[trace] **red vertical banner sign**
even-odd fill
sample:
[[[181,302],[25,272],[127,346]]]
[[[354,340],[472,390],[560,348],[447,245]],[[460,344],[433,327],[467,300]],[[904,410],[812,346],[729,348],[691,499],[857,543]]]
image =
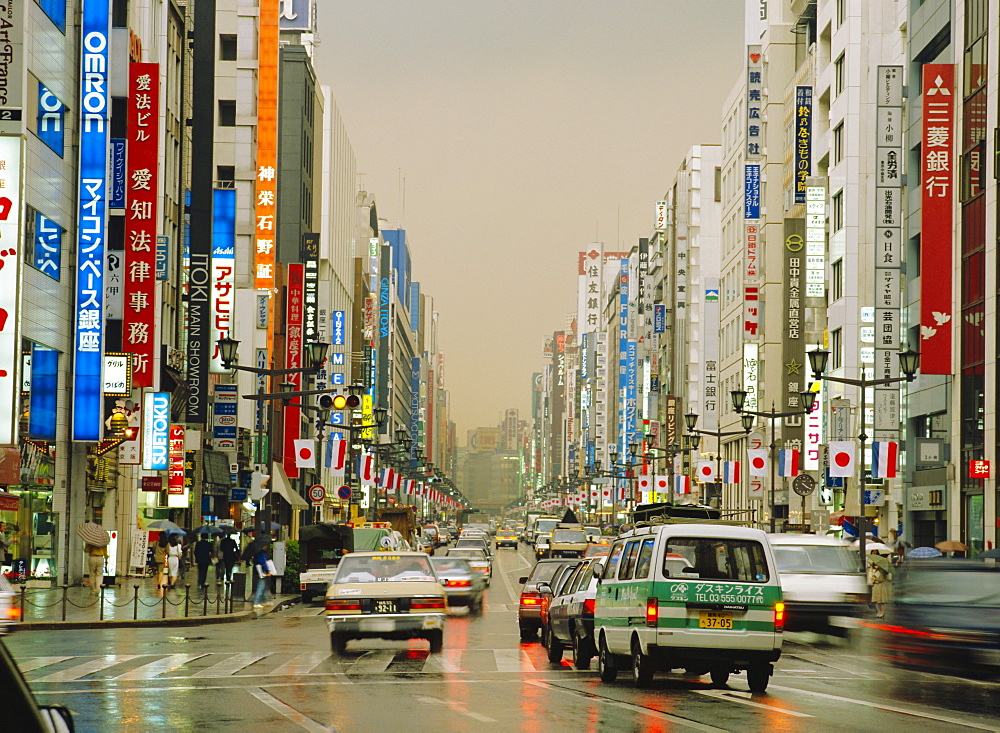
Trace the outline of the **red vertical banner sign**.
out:
[[[156,254],[159,141],[159,69],[157,63],[130,63],[129,84],[126,202],[123,350],[132,354],[134,387],[153,387],[153,358],[158,345],[156,333]]]
[[[257,133],[255,201],[255,246],[254,263],[255,289],[274,289],[274,272],[276,257],[277,133],[279,29],[279,0],[261,0],[259,6],[258,68],[257,77]]]
[[[286,369],[301,369],[303,362],[304,286],[304,265],[300,263],[288,264],[286,322],[286,344],[285,365]],[[301,408],[286,404],[283,409],[284,441],[283,459],[286,475],[291,478],[299,477],[299,470],[296,459],[294,441],[300,437],[301,415]],[[293,391],[299,391],[302,386],[302,375],[300,371],[287,375],[286,380],[294,385]]]
[[[952,286],[953,255],[952,249],[955,172],[955,137],[954,66],[950,64],[925,64],[923,68],[922,89],[921,202],[921,248],[920,252],[921,290],[920,296],[921,372],[927,374],[952,374],[953,313]]]
[[[185,491],[185,426],[180,424],[172,424],[169,428],[168,453],[168,484],[167,489],[168,495],[183,495]]]

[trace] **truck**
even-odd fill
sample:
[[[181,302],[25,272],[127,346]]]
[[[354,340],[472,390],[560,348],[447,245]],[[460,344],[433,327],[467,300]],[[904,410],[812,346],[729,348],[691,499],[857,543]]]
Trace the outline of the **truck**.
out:
[[[552,533],[549,543],[548,557],[552,558],[573,557],[582,557],[590,545],[582,525],[570,523],[558,523]]]
[[[534,509],[528,509],[525,514],[524,527],[521,538],[523,541],[530,542],[533,535],[533,526],[536,519],[540,516],[544,516],[545,514],[544,510]]]
[[[399,533],[403,541],[408,542],[411,548],[416,546],[418,527],[414,510],[409,507],[396,506],[380,508],[377,521],[390,524],[391,529]]]
[[[482,528],[489,532],[491,527],[491,520],[489,515],[485,513],[468,510],[460,517],[459,526],[460,529],[469,528],[469,525],[476,525]]]
[[[547,533],[551,533],[561,521],[561,518],[548,515],[543,515],[535,518],[535,520],[530,531],[527,532],[529,543],[534,544],[539,534]]]
[[[336,572],[340,560],[343,555],[354,551],[354,528],[348,524],[336,524],[325,522],[301,527],[299,531],[300,570],[299,575],[300,590],[303,604],[309,604],[316,596],[323,597]]]

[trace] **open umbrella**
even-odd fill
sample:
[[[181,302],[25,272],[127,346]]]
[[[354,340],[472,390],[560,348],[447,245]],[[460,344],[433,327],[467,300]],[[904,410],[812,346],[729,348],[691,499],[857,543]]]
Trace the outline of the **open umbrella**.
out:
[[[892,565],[888,559],[876,553],[868,555],[868,563],[873,564],[881,568],[887,572],[891,573],[892,569]]]
[[[1000,559],[1000,549],[990,549],[976,555],[976,559]]]
[[[257,553],[262,549],[268,547],[270,544],[270,540],[266,538],[258,538],[249,543],[243,550],[241,556],[241,560],[246,561],[252,560]]]
[[[942,552],[954,552],[958,551],[967,553],[968,547],[962,543],[957,541],[950,540],[940,542],[935,545],[936,549]]]
[[[925,558],[932,558],[941,557],[943,553],[938,549],[931,547],[917,547],[907,553],[905,557],[918,559]]]
[[[104,547],[110,544],[110,534],[102,526],[92,522],[87,522],[77,525],[76,530],[77,533],[85,543],[98,547]]]
[[[281,528],[281,524],[272,521],[270,531],[275,532],[279,531]],[[257,532],[257,528],[252,526],[244,529],[242,533],[249,534],[253,534]]]
[[[226,534],[224,530],[216,526],[204,525],[194,530],[194,533],[198,535],[205,535],[209,537],[220,537]]]
[[[184,532],[180,526],[173,522],[168,520],[155,520],[147,525],[146,529],[150,530],[171,531]]]

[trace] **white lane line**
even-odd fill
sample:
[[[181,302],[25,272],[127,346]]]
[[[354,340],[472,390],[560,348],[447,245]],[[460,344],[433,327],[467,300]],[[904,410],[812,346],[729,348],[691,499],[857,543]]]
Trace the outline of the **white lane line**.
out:
[[[571,695],[575,697],[580,697],[610,706],[616,707],[649,717],[653,717],[683,726],[710,733],[723,733],[726,729],[718,728],[642,706],[615,700],[590,693],[582,692],[543,682],[524,679],[523,683]]]
[[[442,705],[446,706],[453,711],[461,714],[483,723],[497,723],[497,720],[482,714],[469,710],[462,704],[448,701],[428,696],[417,695],[413,698],[426,704]]]
[[[78,680],[83,677],[131,660],[144,656],[152,655],[106,655],[85,663],[54,673],[36,679],[30,680],[31,684],[42,682],[64,682]]]
[[[699,694],[722,700],[729,702],[734,702],[749,706],[768,710],[768,711],[781,713],[797,717],[808,718],[816,717],[805,713],[785,709],[777,706],[764,704],[747,699],[751,693],[742,693],[733,691],[705,690],[693,690]]]
[[[117,680],[148,680],[153,679],[162,674],[166,674],[179,668],[192,660],[207,656],[206,654],[174,654],[138,667],[113,678]]]
[[[839,702],[847,703],[936,721],[969,728],[1000,733],[1000,727],[984,725],[953,717],[933,714],[925,711],[880,703],[861,700],[824,693],[796,688],[782,686],[770,685],[770,689],[779,690],[818,697]]]
[[[72,656],[51,656],[47,657],[36,657],[27,659],[22,662],[18,661],[18,665],[22,673],[26,673],[43,667],[48,666],[73,658]]]
[[[196,678],[217,677],[231,676],[248,666],[270,655],[267,654],[253,653],[239,653],[237,654],[229,655],[223,660],[211,666],[201,670],[191,676]]]
[[[498,672],[516,672],[535,671],[536,669],[526,652],[521,649],[494,649],[493,651]]]
[[[428,656],[422,670],[424,673],[453,673],[460,672],[461,670],[459,661],[463,650],[459,649],[447,649],[441,653]]]
[[[299,655],[269,673],[269,676],[288,675],[300,675],[309,674],[310,671],[333,655],[329,652],[311,652]]]
[[[388,667],[392,662],[398,652],[395,650],[380,650],[376,651],[370,651],[365,653],[344,672],[349,675],[366,674],[379,674],[385,672]]]
[[[321,724],[261,689],[250,689],[250,694],[269,707],[311,733],[328,733],[337,729]]]

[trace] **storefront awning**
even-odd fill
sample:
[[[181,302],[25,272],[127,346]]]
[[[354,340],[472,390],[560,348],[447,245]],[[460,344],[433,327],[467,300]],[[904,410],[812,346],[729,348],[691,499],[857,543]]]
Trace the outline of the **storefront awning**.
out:
[[[291,506],[293,510],[306,510],[310,509],[310,505],[293,489],[281,464],[277,462],[272,462],[271,486],[273,491],[284,498]]]

